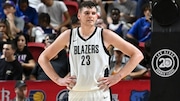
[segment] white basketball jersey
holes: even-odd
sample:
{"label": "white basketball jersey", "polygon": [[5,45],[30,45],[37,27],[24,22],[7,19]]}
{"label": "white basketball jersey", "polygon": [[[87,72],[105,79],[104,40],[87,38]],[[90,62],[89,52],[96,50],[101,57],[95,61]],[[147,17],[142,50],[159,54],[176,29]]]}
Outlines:
{"label": "white basketball jersey", "polygon": [[95,90],[99,89],[97,80],[101,77],[104,77],[105,71],[105,69],[109,68],[109,62],[110,56],[105,46],[104,46],[102,34],[102,28],[96,27],[96,28],[91,36],[87,39],[83,39],[80,35],[79,28],[76,28],[71,31],[71,36],[69,50],[70,67],[71,75],[75,75],[77,79],[76,84],[73,88],[72,90],[77,91],[88,91]]}

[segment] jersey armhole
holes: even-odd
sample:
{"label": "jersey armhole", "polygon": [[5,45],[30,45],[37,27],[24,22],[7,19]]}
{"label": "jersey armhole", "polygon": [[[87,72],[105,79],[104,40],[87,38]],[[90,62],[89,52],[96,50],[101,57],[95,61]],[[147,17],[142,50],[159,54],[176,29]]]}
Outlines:
{"label": "jersey armhole", "polygon": [[69,46],[68,45],[70,51],[71,42],[73,29],[70,30],[70,35]]}
{"label": "jersey armhole", "polygon": [[103,33],[103,29],[101,29],[101,33],[102,43],[104,49],[106,53],[106,54],[110,56],[109,52],[105,46],[104,42]]}

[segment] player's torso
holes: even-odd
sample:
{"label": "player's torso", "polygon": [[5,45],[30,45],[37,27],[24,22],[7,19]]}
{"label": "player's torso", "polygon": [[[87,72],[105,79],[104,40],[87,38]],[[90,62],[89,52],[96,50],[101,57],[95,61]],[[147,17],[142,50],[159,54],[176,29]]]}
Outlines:
{"label": "player's torso", "polygon": [[109,56],[107,51],[103,43],[102,36],[102,29],[97,27],[92,35],[87,39],[83,39],[80,35],[78,29],[78,28],[73,30],[71,36],[70,48],[69,52],[70,66],[71,75],[75,75],[77,78],[77,82],[73,89],[74,90],[81,91],[94,90],[98,89],[97,85],[98,83],[97,81],[99,78],[104,76],[105,69],[108,68],[109,68]]}

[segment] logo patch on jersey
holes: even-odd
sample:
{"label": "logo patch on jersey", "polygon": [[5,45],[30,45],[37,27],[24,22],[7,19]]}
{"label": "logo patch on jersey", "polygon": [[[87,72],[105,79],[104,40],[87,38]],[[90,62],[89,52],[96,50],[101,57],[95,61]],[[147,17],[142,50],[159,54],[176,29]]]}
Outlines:
{"label": "logo patch on jersey", "polygon": [[74,46],[74,53],[75,55],[80,54],[95,54],[99,53],[99,45],[83,45],[79,46]]}
{"label": "logo patch on jersey", "polygon": [[179,64],[179,59],[175,52],[171,51],[173,50],[165,49],[161,49],[163,50],[158,50],[160,51],[156,52],[152,59],[151,63],[153,71],[158,75],[162,77],[167,77],[171,76],[178,70]]}

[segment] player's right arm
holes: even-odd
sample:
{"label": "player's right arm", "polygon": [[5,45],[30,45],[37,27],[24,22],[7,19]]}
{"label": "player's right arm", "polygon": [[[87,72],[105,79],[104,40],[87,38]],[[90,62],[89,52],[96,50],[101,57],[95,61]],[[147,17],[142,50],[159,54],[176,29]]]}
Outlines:
{"label": "player's right arm", "polygon": [[65,49],[63,48],[69,44],[70,34],[70,30],[66,30],[68,31],[65,31],[59,35],[57,39],[46,49],[43,51],[39,57],[38,61],[40,65],[44,71],[51,80],[57,84],[61,86],[68,86],[72,81],[73,83],[73,80],[75,77],[68,76],[64,78],[59,77],[59,76],[55,71],[50,62],[51,59],[63,49]]}

